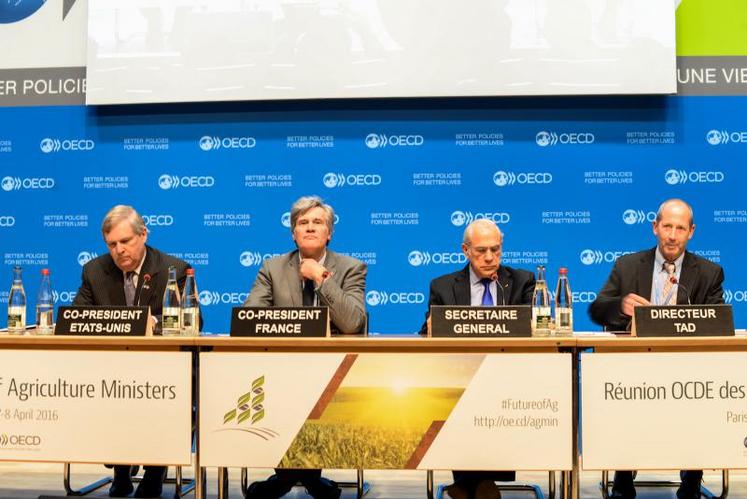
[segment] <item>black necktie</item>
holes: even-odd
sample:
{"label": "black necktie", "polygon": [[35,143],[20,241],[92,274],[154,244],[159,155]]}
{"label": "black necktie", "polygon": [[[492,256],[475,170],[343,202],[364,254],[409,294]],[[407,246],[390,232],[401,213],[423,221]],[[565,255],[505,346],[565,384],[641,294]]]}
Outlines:
{"label": "black necktie", "polygon": [[303,287],[303,306],[308,307],[314,306],[315,302],[314,280],[305,279]]}

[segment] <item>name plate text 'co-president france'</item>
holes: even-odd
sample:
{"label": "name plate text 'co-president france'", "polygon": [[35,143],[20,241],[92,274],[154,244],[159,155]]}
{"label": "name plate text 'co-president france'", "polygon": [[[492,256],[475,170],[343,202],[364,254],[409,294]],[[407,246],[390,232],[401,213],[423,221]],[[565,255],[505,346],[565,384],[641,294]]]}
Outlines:
{"label": "name plate text 'co-president france'", "polygon": [[734,336],[733,314],[731,305],[717,304],[709,305],[637,306],[634,310],[634,331],[637,336],[648,337],[691,336],[695,337],[708,336]]}
{"label": "name plate text 'co-president france'", "polygon": [[233,307],[230,332],[230,336],[247,337],[325,337],[329,335],[328,308],[324,307]]}
{"label": "name plate text 'co-president france'", "polygon": [[531,337],[531,307],[526,305],[516,306],[482,307],[456,306],[431,306],[432,323],[431,330],[431,337],[453,337],[457,338],[474,337]]}
{"label": "name plate text 'co-president france'", "polygon": [[87,306],[83,307],[61,306],[58,311],[55,329],[55,335],[106,336],[144,336],[151,333],[150,310],[148,306]]}

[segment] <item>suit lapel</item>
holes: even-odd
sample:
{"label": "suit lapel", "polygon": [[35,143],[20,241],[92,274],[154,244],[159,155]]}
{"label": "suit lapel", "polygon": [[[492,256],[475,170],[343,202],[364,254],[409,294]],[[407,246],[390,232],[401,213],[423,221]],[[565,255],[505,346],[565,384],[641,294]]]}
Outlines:
{"label": "suit lapel", "polygon": [[652,297],[651,296],[653,268],[655,257],[655,249],[646,253],[641,259],[641,265],[638,266],[638,294],[644,298],[650,301]]}
{"label": "suit lapel", "polygon": [[[513,283],[513,279],[510,273],[503,266],[499,267],[497,286],[499,289],[497,294],[501,296],[502,301],[501,304],[506,305],[513,303],[512,297]],[[498,297],[495,298],[495,303],[498,304]]]}
{"label": "suit lapel", "polygon": [[697,262],[691,253],[685,252],[679,279],[682,284],[677,290],[677,304],[688,304],[690,294],[693,290],[693,284],[698,282],[698,267]]}
{"label": "suit lapel", "polygon": [[[149,304],[153,294],[154,283],[159,272],[160,268],[160,259],[158,254],[152,248],[147,247],[145,259],[138,278],[138,286],[136,292],[135,302],[145,306]],[[150,275],[149,282],[146,283],[145,275]]]}
{"label": "suit lapel", "polygon": [[108,278],[112,285],[108,286],[107,292],[108,296],[108,303],[117,306],[126,306],[126,298],[124,292],[124,277],[123,273],[114,263],[113,259],[109,256],[108,264],[105,268],[105,273],[109,276]]}
{"label": "suit lapel", "polygon": [[471,305],[470,283],[468,265],[456,277],[453,290],[456,305],[467,306]]}
{"label": "suit lapel", "polygon": [[288,264],[290,268],[290,271],[285,273],[285,278],[288,295],[290,296],[292,306],[299,307],[303,305],[301,287],[299,275],[299,255],[297,251],[295,251],[290,254]]}

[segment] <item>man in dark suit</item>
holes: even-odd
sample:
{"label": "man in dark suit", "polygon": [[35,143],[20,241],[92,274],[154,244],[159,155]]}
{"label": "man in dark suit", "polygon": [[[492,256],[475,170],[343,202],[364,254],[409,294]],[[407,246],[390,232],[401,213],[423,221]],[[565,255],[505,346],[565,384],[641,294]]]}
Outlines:
{"label": "man in dark suit", "polygon": [[[109,252],[90,261],[83,268],[81,285],[73,302],[73,306],[126,305],[136,305],[149,306],[157,329],[162,309],[162,300],[168,278],[168,267],[176,267],[179,287],[183,288],[188,264],[146,245],[148,231],[142,218],[131,206],[119,205],[112,208],[104,218],[101,230]],[[159,466],[146,466],[144,476],[135,493],[135,497],[159,497],[168,468]],[[112,497],[127,497],[134,489],[131,479],[131,465],[115,465],[114,478],[108,494]]]}
{"label": "man in dark suit", "polygon": [[[531,304],[535,283],[534,275],[530,272],[501,265],[503,234],[493,221],[485,219],[478,219],[469,224],[464,231],[462,249],[469,262],[462,270],[436,278],[430,283],[429,305],[491,306],[496,305],[522,305]],[[448,486],[445,491],[446,497],[453,499],[500,499],[500,492],[494,481],[511,481],[515,479],[515,473],[511,471],[453,471],[454,483]],[[431,326],[429,313],[419,333],[427,335]]]}
{"label": "man in dark suit", "polygon": [[[327,246],[332,236],[334,225],[334,210],[317,196],[299,198],[293,205],[291,211],[291,233],[298,250],[265,261],[243,306],[328,306],[333,331],[341,333],[363,333],[366,327],[365,294],[366,267],[364,263],[352,258],[332,252]],[[246,499],[274,499],[286,495],[296,483],[301,482],[315,499],[338,499],[342,492],[336,483],[321,476],[321,470],[293,469],[276,469],[276,474],[267,480],[253,483],[247,490]]]}
{"label": "man in dark suit", "polygon": [[[723,269],[718,265],[686,251],[686,245],[693,235],[695,228],[692,209],[686,202],[678,199],[670,199],[661,204],[653,225],[653,232],[658,242],[656,248],[622,256],[618,258],[606,283],[588,310],[593,321],[609,330],[625,330],[629,327],[634,308],[641,305],[702,304],[716,304],[724,302],[722,285],[724,278]],[[702,471],[681,471],[681,484],[677,492],[678,499],[699,499]],[[636,495],[632,471],[616,471],[611,498],[618,499],[633,499]]]}

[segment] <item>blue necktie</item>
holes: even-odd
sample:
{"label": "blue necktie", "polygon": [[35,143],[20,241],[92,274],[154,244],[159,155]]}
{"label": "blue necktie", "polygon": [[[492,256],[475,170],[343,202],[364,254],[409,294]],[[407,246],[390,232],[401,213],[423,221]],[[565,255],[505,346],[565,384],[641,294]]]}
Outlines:
{"label": "blue necktie", "polygon": [[484,291],[481,304],[483,306],[493,306],[494,302],[490,290],[490,285],[493,280],[488,278],[484,278],[480,280],[484,287]]}

